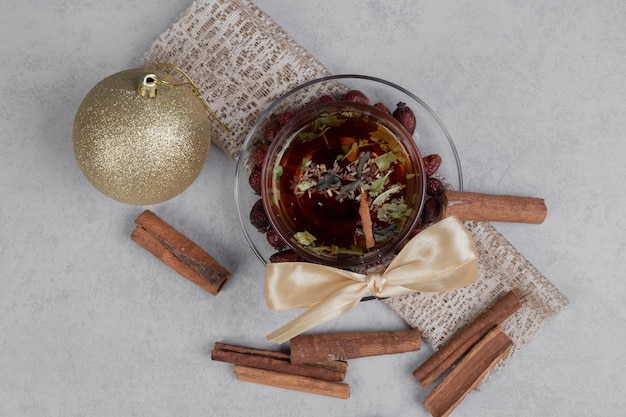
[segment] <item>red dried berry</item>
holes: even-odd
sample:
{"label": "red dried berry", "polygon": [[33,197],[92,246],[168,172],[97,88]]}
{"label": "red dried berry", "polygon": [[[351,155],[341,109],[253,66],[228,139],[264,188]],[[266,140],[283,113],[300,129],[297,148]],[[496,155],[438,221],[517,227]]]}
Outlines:
{"label": "red dried berry", "polygon": [[402,124],[411,135],[414,133],[416,126],[416,121],[415,116],[412,110],[402,102],[398,102],[397,106],[392,115],[397,120]]}
{"label": "red dried berry", "polygon": [[427,177],[432,176],[438,169],[441,164],[442,160],[441,156],[438,154],[431,154],[424,157],[423,158],[425,169],[425,173]]}
{"label": "red dried berry", "polygon": [[366,104],[370,105],[370,101],[369,99],[364,93],[359,90],[350,90],[343,96],[343,100],[345,100],[357,102]]}
{"label": "red dried berry", "polygon": [[269,259],[271,263],[290,262],[296,262],[301,260],[298,254],[289,249],[287,249],[282,251],[272,254]]}
{"label": "red dried berry", "polygon": [[264,137],[268,142],[272,142],[274,140],[278,133],[281,127],[276,118],[272,117],[271,117],[269,121],[267,123],[265,127],[264,133]]}
{"label": "red dried berry", "polygon": [[281,249],[285,247],[285,243],[276,230],[272,228],[269,228],[266,233],[266,238],[269,244],[276,249]]}
{"label": "red dried berry", "polygon": [[423,224],[427,224],[432,223],[438,221],[440,217],[441,204],[437,198],[431,198],[425,202],[421,216]]}
{"label": "red dried berry", "polygon": [[427,180],[426,193],[432,196],[438,196],[442,194],[444,190],[444,188],[443,184],[439,179],[430,177]]}
{"label": "red dried berry", "polygon": [[384,104],[380,102],[376,103],[375,102],[374,107],[375,107],[383,111],[388,114],[392,114],[391,113],[387,106]]}
{"label": "red dried berry", "polygon": [[259,230],[262,231],[269,226],[270,222],[268,217],[266,213],[261,199],[259,199],[253,206],[250,213],[250,220],[251,224]]}
{"label": "red dried berry", "polygon": [[421,232],[426,229],[426,225],[420,222],[418,222],[415,226],[411,233],[411,236],[415,236]]}
{"label": "red dried berry", "polygon": [[264,143],[254,147],[251,153],[251,159],[254,165],[258,167],[262,167],[264,163],[269,147],[268,145]]}
{"label": "red dried berry", "polygon": [[286,125],[290,121],[294,118],[294,114],[288,111],[285,111],[280,113],[276,116],[276,120],[281,127]]}
{"label": "red dried berry", "polygon": [[333,97],[330,95],[327,94],[322,96],[318,99],[319,104],[320,103],[326,103],[335,101],[334,97]]}
{"label": "red dried berry", "polygon": [[249,184],[255,193],[259,194],[261,193],[262,183],[262,175],[261,168],[257,166],[255,166],[252,170],[250,175],[248,179]]}

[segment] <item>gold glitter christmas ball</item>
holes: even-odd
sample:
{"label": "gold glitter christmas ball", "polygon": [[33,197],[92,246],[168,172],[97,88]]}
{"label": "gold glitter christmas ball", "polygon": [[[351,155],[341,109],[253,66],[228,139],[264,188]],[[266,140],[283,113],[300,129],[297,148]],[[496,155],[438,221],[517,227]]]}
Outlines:
{"label": "gold glitter christmas ball", "polygon": [[203,103],[192,83],[182,81],[165,72],[142,69],[131,69],[114,74],[101,81],[86,95],[75,116],[73,131],[73,142],[76,159],[84,175],[99,191],[120,202],[136,205],[150,205],[168,200],[184,191],[199,175],[206,161],[210,145],[210,133],[211,123]]}

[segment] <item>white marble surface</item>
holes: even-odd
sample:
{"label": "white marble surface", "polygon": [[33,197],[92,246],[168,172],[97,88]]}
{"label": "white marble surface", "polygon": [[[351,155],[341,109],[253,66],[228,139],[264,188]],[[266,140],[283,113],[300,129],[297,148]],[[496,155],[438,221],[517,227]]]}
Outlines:
{"label": "white marble surface", "polygon": [[[418,353],[354,360],[348,376],[353,395],[346,401],[237,382],[229,365],[210,361],[209,352],[215,340],[265,347],[264,336],[292,315],[268,312],[262,297],[263,269],[241,236],[232,193],[235,164],[214,147],[204,172],[187,192],[152,209],[205,248],[233,272],[232,282],[215,298],[172,272],[128,239],[140,207],[125,206],[100,195],[84,178],[74,160],[71,138],[73,116],[83,97],[97,81],[120,70],[140,65],[143,52],[190,5],[190,1],[3,1],[0,22],[0,414],[4,416],[420,416],[428,415],[421,403],[427,392],[415,383],[410,372],[431,352],[427,346]],[[466,190],[545,197],[550,212],[543,225],[497,224],[497,228],[570,299],[570,303],[483,391],[470,394],[453,416],[573,416],[622,415],[626,406],[626,314],[624,269],[626,201],[623,180],[626,176],[626,7],[622,1],[420,1],[398,0],[394,2],[317,0],[257,0],[257,4],[335,73],[365,73],[394,81],[419,95],[435,110],[451,132],[462,160]],[[366,303],[331,325],[330,329],[402,329],[405,324],[382,304]]]}

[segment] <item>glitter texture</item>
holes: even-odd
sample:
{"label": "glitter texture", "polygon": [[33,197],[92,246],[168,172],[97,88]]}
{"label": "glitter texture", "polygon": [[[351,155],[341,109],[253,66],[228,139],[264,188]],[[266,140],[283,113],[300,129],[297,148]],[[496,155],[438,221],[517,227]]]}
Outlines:
{"label": "glitter texture", "polygon": [[85,97],[79,108],[74,121],[73,138],[75,156],[80,167],[86,177],[99,191],[120,202],[136,205],[150,205],[165,201],[181,193],[196,179],[205,164],[210,146],[210,132],[211,124],[201,100],[189,85],[181,85],[181,81],[161,71],[149,71],[170,85],[159,85],[155,98],[142,97],[137,91],[147,70],[135,69],[120,72],[101,81]]}

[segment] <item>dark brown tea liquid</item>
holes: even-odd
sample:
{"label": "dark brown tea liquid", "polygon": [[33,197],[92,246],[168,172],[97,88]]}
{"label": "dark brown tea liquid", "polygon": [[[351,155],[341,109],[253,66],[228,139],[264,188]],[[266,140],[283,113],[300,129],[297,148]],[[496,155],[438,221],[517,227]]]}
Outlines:
{"label": "dark brown tea liquid", "polygon": [[419,171],[413,165],[403,144],[399,142],[395,134],[375,117],[357,112],[321,112],[319,116],[292,133],[292,139],[280,155],[274,170],[274,200],[278,205],[279,214],[294,232],[293,238],[314,251],[325,251],[331,254],[355,254],[367,252],[359,207],[361,198],[366,194],[376,245],[374,249],[384,244],[397,235],[414,211],[419,187],[418,182]]}

